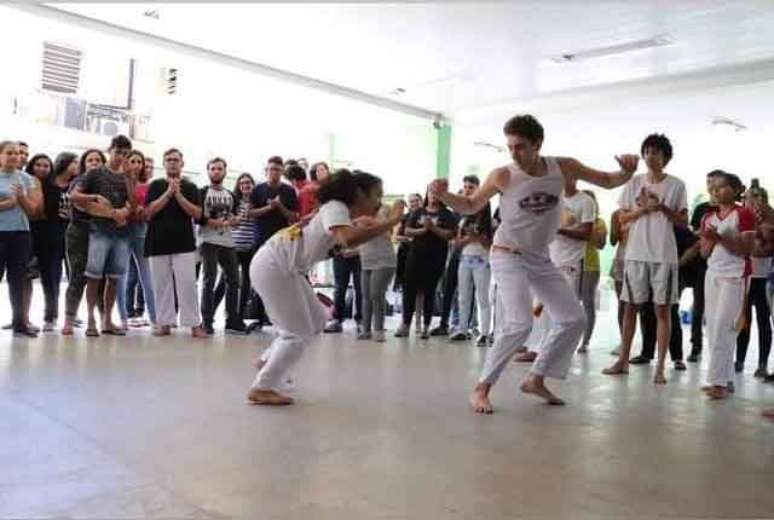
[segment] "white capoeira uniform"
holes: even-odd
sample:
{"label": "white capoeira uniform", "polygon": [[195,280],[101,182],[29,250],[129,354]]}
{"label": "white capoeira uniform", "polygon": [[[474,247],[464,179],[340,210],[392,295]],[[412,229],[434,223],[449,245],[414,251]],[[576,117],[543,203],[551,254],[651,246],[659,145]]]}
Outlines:
{"label": "white capoeira uniform", "polygon": [[544,345],[531,369],[532,374],[556,378],[566,378],[574,351],[584,331],[585,317],[581,304],[565,278],[549,258],[549,245],[555,237],[560,223],[561,197],[565,182],[556,158],[544,157],[547,173],[541,177],[528,176],[516,163],[509,165],[510,180],[501,197],[500,212],[501,223],[495,234],[490,259],[493,278],[497,286],[497,300],[502,305],[497,315],[497,326],[493,348],[488,351],[480,379],[481,383],[494,384],[517,349],[524,344],[531,331],[533,322],[533,296],[544,304],[544,312],[548,312],[552,320]]}
{"label": "white capoeira uniform", "polygon": [[[557,266],[562,274],[567,280],[579,301],[581,301],[581,289],[583,282],[585,250],[587,242],[557,234],[549,246],[549,256],[553,264]],[[562,196],[562,211],[564,215],[560,220],[561,224],[570,226],[580,224],[594,223],[595,217],[593,200],[588,194],[578,191],[571,197]],[[547,340],[552,319],[549,312],[545,308],[535,323],[531,334],[525,344],[531,350],[538,352]]]}
{"label": "white capoeira uniform", "polygon": [[278,331],[278,335],[262,357],[266,363],[258,373],[252,385],[252,389],[280,391],[290,369],[300,358],[305,348],[324,328],[327,317],[326,312],[305,275],[316,263],[327,258],[336,243],[330,231],[333,227],[352,226],[348,206],[338,201],[329,201],[321,206],[314,218],[304,227],[293,225],[278,232],[255,254],[250,265],[250,274],[252,286],[262,299],[268,316]]}
{"label": "white capoeira uniform", "polygon": [[[752,265],[750,258],[734,254],[720,244],[716,244],[707,262],[708,267],[705,278],[705,314],[707,337],[711,356],[708,373],[708,384],[725,387],[733,378],[733,364],[739,330],[738,323],[744,313]],[[755,230],[755,214],[747,208],[737,206],[722,219],[716,209],[704,216],[701,228],[714,227],[719,234],[725,236],[737,236],[744,232]]]}

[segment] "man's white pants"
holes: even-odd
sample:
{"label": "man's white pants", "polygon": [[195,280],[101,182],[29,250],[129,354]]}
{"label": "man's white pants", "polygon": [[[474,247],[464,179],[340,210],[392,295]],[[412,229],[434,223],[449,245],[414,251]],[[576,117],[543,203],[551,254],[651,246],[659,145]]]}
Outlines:
{"label": "man's white pants", "polygon": [[175,309],[175,290],[177,293],[177,298],[181,327],[194,327],[200,324],[201,318],[199,310],[198,295],[195,270],[196,256],[195,252],[178,254],[151,256],[149,260],[156,300],[157,318],[157,326],[168,326],[177,325],[177,317]]}
{"label": "man's white pants", "polygon": [[279,333],[262,358],[266,363],[258,373],[252,385],[256,389],[280,391],[291,368],[300,358],[305,348],[316,336],[322,332],[326,321],[326,310],[317,298],[311,285],[302,274],[288,272],[288,267],[275,258],[271,249],[261,248],[253,258],[250,267],[250,277],[252,285],[263,301],[268,316]]}
{"label": "man's white pants", "polygon": [[494,384],[508,364],[517,348],[524,344],[531,331],[533,322],[532,306],[533,296],[544,304],[544,309],[553,319],[544,346],[530,370],[533,374],[560,379],[566,377],[574,351],[582,336],[585,324],[585,315],[576,295],[561,272],[547,258],[524,254],[514,254],[509,252],[494,250],[490,259],[493,277],[497,287],[497,298],[501,304],[497,317],[497,327],[493,348],[488,351],[480,379],[481,383]]}
{"label": "man's white pants", "polygon": [[746,300],[746,279],[741,277],[722,277],[708,269],[705,278],[705,314],[707,338],[711,356],[708,373],[708,384],[715,386],[726,386],[728,382],[733,380],[733,362],[736,349],[738,331],[736,327],[737,321],[742,314]]}
{"label": "man's white pants", "polygon": [[[551,327],[552,319],[545,305],[543,311],[534,323],[532,331],[525,344],[532,351],[539,352],[543,347],[548,338]],[[580,293],[583,273],[582,262],[575,266],[560,266],[559,270],[569,284],[572,290],[580,302]],[[538,299],[535,303],[542,303]]]}

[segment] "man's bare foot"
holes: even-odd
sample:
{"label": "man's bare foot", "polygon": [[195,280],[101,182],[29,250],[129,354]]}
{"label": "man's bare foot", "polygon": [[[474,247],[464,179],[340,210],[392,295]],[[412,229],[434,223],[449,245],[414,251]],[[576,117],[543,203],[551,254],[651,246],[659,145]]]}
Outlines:
{"label": "man's bare foot", "polygon": [[667,380],[662,372],[657,372],[654,377],[653,382],[653,383],[659,385],[668,383],[667,382]]}
{"label": "man's bare foot", "polygon": [[162,336],[166,336],[171,335],[171,331],[169,326],[156,326],[153,331],[151,335],[159,337]]}
{"label": "man's bare foot", "polygon": [[619,360],[610,367],[603,370],[602,373],[605,375],[623,375],[628,374],[628,366]]}
{"label": "man's bare foot", "polygon": [[251,404],[275,406],[281,406],[294,404],[294,399],[272,390],[264,390],[251,388],[247,395],[247,399]]}
{"label": "man's bare foot", "polygon": [[73,335],[74,331],[73,328],[73,324],[69,320],[64,322],[64,324],[61,330],[61,334],[65,336],[69,336]]}
{"label": "man's bare foot", "polygon": [[535,395],[545,400],[550,405],[560,406],[565,405],[564,401],[555,395],[546,388],[541,377],[531,375],[521,384],[520,388],[523,393]]}
{"label": "man's bare foot", "polygon": [[774,420],[774,409],[763,410],[762,415],[763,417],[768,419],[770,420]]}
{"label": "man's bare foot", "polygon": [[724,399],[728,397],[728,393],[725,387],[717,386],[712,386],[706,393],[708,397],[712,400],[720,400]]}
{"label": "man's bare foot", "polygon": [[493,408],[488,396],[490,386],[485,384],[478,384],[471,395],[469,401],[475,413],[482,414],[493,414]]}
{"label": "man's bare foot", "polygon": [[196,326],[191,328],[191,334],[193,338],[202,339],[210,338],[209,337],[209,335],[205,332],[203,328],[198,326]]}
{"label": "man's bare foot", "polygon": [[514,356],[514,362],[534,362],[538,356],[538,352],[528,350],[524,352]]}

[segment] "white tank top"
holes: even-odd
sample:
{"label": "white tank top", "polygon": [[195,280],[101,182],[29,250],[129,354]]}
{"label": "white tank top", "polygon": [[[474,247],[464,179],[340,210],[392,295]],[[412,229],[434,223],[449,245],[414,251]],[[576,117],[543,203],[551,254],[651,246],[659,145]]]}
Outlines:
{"label": "white tank top", "polygon": [[500,204],[500,215],[501,221],[493,240],[494,245],[532,254],[549,257],[549,245],[553,240],[560,225],[561,207],[561,196],[565,184],[564,177],[556,159],[552,157],[543,157],[546,167],[546,175],[539,177],[534,177],[527,174],[515,163],[508,166],[510,177],[509,183],[502,194]]}

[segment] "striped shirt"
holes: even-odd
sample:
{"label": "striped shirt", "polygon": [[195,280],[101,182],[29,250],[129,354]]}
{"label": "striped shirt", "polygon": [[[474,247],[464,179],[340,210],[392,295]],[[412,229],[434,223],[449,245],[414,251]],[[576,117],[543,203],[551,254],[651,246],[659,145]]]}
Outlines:
{"label": "striped shirt", "polygon": [[242,199],[239,204],[237,214],[240,218],[240,223],[232,229],[232,235],[234,246],[237,250],[244,251],[250,250],[254,247],[255,241],[256,223],[254,219],[248,217],[248,211],[250,208],[250,200]]}

